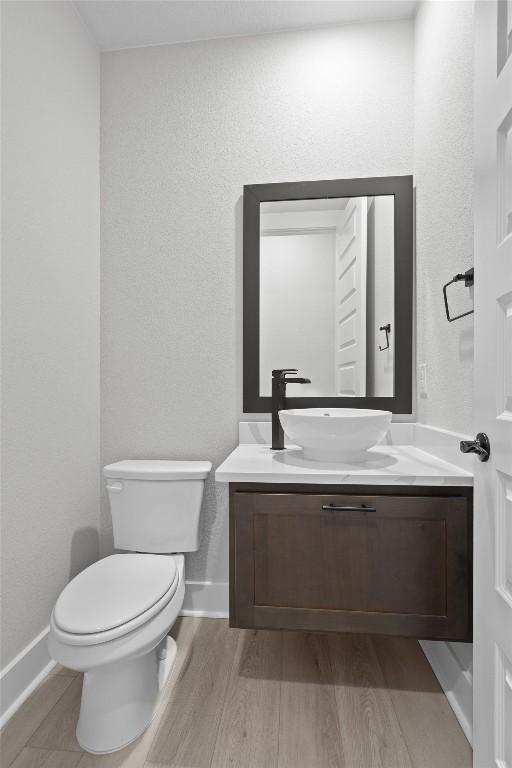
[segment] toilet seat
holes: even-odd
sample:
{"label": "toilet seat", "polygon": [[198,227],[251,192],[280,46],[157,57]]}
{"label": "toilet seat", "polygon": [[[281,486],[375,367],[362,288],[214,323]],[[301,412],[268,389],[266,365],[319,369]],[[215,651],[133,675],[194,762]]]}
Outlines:
{"label": "toilet seat", "polygon": [[174,556],[129,553],[112,555],[91,565],[71,581],[60,595],[52,614],[52,628],[59,640],[70,645],[94,645],[107,642],[123,636],[144,624],[163,609],[176,592],[179,582],[179,574]]}

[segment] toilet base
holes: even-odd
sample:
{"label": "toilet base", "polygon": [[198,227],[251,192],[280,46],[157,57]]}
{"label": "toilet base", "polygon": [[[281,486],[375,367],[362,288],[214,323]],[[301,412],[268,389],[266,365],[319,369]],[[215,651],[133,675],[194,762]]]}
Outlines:
{"label": "toilet base", "polygon": [[167,681],[176,657],[176,644],[173,638],[167,636],[153,649],[148,653],[96,668],[84,674],[80,714],[76,731],[78,743],[86,751],[95,754],[103,754],[118,751],[138,738],[147,728],[155,715],[160,694]]}

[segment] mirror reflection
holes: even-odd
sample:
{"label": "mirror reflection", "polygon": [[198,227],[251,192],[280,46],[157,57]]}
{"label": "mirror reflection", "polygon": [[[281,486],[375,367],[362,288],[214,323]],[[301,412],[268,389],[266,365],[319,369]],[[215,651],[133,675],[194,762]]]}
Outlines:
{"label": "mirror reflection", "polygon": [[[301,375],[312,379],[307,388],[307,397],[324,396],[394,396],[394,195],[384,196],[316,199],[263,202],[260,206],[260,396],[271,395],[271,370],[277,368],[298,368]],[[288,397],[305,397],[305,386],[289,384],[287,391]]]}

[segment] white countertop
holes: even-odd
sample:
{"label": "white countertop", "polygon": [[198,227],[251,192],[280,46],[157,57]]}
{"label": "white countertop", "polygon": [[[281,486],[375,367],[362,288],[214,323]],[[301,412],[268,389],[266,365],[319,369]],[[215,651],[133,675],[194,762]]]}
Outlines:
{"label": "white countertop", "polygon": [[473,473],[435,457],[416,447],[408,445],[381,445],[371,448],[364,460],[351,463],[329,463],[309,461],[303,458],[302,449],[293,445],[282,451],[272,451],[269,445],[243,443],[238,446],[217,469],[215,476],[218,482],[259,483],[359,484],[376,485],[473,486]]}

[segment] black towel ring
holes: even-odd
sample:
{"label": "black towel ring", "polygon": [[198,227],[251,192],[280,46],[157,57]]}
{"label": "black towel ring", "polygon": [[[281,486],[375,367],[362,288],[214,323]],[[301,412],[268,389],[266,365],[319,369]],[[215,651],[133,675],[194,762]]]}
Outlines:
{"label": "black towel ring", "polygon": [[470,287],[474,285],[474,268],[472,267],[464,273],[459,273],[453,277],[450,281],[443,286],[443,292],[444,302],[447,320],[451,322],[471,314],[475,311],[473,309],[455,316],[450,316],[447,294],[447,288],[454,283],[464,281],[465,287]]}

